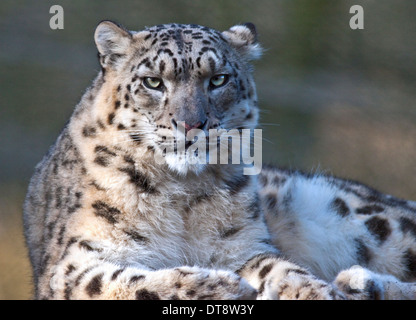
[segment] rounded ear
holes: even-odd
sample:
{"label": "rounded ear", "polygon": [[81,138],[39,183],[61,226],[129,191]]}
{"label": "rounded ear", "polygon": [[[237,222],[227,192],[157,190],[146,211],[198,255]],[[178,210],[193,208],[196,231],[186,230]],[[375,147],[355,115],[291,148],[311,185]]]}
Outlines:
{"label": "rounded ear", "polygon": [[249,60],[256,60],[260,58],[263,51],[261,47],[257,41],[257,33],[255,25],[251,23],[247,23],[240,25],[236,25],[230,28],[229,30],[222,32],[222,34],[230,45],[234,47],[241,54]]}
{"label": "rounded ear", "polygon": [[96,45],[100,55],[103,56],[112,55],[121,56],[125,54],[130,44],[132,38],[132,34],[127,30],[118,24],[108,20],[100,22],[95,31],[94,37]]}

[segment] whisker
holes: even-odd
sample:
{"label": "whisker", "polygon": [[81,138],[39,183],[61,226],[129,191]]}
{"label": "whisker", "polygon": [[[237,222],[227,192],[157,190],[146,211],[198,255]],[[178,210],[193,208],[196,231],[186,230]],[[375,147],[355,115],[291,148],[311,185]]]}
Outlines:
{"label": "whisker", "polygon": [[117,141],[115,144],[116,145],[120,145],[126,143],[138,141],[141,141],[141,139],[128,139],[126,140]]}
{"label": "whisker", "polygon": [[141,130],[142,129],[134,130],[129,130],[123,129],[121,130],[120,131],[120,132],[133,133],[150,133],[154,131],[151,130],[143,130],[145,129]]}
{"label": "whisker", "polygon": [[275,145],[275,142],[272,141],[266,138],[262,137],[262,141],[265,141],[273,145]]}
{"label": "whisker", "polygon": [[262,126],[281,126],[281,124],[271,123],[260,123],[257,125]]}

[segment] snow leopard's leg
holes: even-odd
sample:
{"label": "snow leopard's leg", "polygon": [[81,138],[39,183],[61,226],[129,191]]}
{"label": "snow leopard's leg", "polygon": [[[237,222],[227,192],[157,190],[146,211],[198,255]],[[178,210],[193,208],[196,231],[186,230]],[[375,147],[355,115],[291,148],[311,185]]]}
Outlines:
{"label": "snow leopard's leg", "polygon": [[416,207],[413,202],[398,199],[384,194],[358,183],[327,176],[311,175],[268,168],[262,172],[260,180],[262,187],[260,194],[264,205],[267,224],[271,233],[272,243],[293,261],[308,268],[314,275],[329,282],[335,280],[334,284],[345,293],[349,299],[415,299],[416,285],[411,282],[416,280],[416,222],[415,218]]}
{"label": "snow leopard's leg", "polygon": [[381,275],[359,266],[355,266],[339,273],[334,282],[337,287],[344,292],[348,299],[361,300],[371,299],[374,300],[380,300],[384,299],[389,300],[393,300],[416,299],[416,283],[410,283],[402,282],[393,276],[389,275]]}
{"label": "snow leopard's leg", "polygon": [[104,261],[97,254],[98,248],[88,247],[88,244],[77,241],[72,244],[73,248],[62,261],[51,268],[42,276],[38,293],[38,298],[43,299],[107,299],[168,300],[189,299],[255,299],[256,291],[243,279],[234,273],[227,271],[202,269],[197,267],[180,267],[153,271],[140,265],[126,266]]}
{"label": "snow leopard's leg", "polygon": [[332,285],[318,279],[305,269],[293,263],[278,255],[270,254],[261,254],[248,261],[237,273],[247,280],[258,292],[257,299],[262,300],[288,299],[293,300],[326,300],[345,299],[344,295]]}

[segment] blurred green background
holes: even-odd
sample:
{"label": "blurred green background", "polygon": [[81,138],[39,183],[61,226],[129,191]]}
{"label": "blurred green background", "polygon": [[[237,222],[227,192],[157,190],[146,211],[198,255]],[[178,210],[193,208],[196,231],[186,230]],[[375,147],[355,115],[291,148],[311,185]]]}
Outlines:
{"label": "blurred green background", "polygon": [[[263,110],[261,120],[264,131],[263,158],[267,162],[308,171],[321,171],[361,181],[382,191],[403,198],[416,199],[416,0],[356,0],[352,1],[316,0],[199,1],[191,0],[164,1],[160,0],[110,1],[59,1],[1,0],[0,5],[0,274],[0,299],[30,299],[32,290],[30,268],[22,234],[21,209],[27,184],[35,166],[56,138],[86,88],[99,70],[93,38],[94,28],[100,20],[109,19],[119,21],[131,30],[139,30],[146,26],[172,22],[200,24],[222,30],[239,23],[252,22],[257,26],[260,40],[266,49],[264,58],[256,64],[256,78],[260,104]],[[364,30],[351,30],[349,7],[358,3],[364,7]],[[64,7],[64,30],[51,30],[49,9],[54,3]]]}

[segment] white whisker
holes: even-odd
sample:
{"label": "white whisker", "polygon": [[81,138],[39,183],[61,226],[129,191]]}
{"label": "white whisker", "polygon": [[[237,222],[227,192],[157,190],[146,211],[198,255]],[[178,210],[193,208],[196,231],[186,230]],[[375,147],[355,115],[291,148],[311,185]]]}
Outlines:
{"label": "white whisker", "polygon": [[272,123],[260,123],[258,124],[261,128],[261,126],[282,126],[280,124]]}

